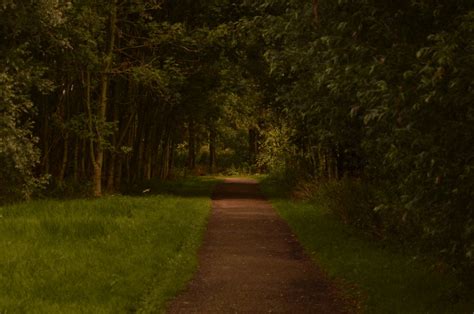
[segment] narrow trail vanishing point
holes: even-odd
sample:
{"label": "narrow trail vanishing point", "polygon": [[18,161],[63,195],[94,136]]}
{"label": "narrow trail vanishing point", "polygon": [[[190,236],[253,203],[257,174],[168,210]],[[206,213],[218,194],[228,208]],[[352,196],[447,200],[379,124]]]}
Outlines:
{"label": "narrow trail vanishing point", "polygon": [[167,313],[345,313],[351,313],[350,306],[343,300],[334,284],[329,281],[325,275],[308,257],[286,223],[277,214],[270,204],[260,193],[257,182],[249,179],[236,179],[232,178],[217,186],[213,195],[212,210],[203,244],[199,253],[199,269],[193,280],[189,283],[187,289],[169,304]]}

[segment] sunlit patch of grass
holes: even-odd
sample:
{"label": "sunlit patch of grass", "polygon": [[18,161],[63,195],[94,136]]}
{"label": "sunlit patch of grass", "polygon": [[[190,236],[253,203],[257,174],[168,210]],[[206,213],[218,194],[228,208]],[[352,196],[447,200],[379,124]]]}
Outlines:
{"label": "sunlit patch of grass", "polygon": [[287,194],[272,181],[263,181],[263,189],[279,213],[289,224],[307,251],[322,267],[331,277],[356,286],[356,291],[350,291],[362,301],[366,313],[472,313],[474,309],[474,292],[462,287],[454,275],[437,271],[433,269],[429,260],[410,253],[410,247],[405,250],[383,245],[360,232],[342,223],[329,211],[316,203],[297,202],[281,196]]}
{"label": "sunlit patch of grass", "polygon": [[46,200],[0,207],[0,312],[57,313],[114,313],[149,310],[155,312],[163,309],[165,301],[176,293],[192,275],[196,265],[196,251],[199,246],[210,206],[210,190],[214,182],[209,180],[188,184],[188,192],[192,192],[193,185],[200,191],[190,195],[153,195],[145,197],[116,196],[93,200],[74,200],[70,201]]}

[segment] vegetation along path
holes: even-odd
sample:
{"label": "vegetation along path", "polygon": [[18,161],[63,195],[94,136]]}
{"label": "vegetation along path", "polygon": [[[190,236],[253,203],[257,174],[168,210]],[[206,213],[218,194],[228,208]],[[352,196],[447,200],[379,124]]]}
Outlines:
{"label": "vegetation along path", "polygon": [[248,179],[226,179],[223,183],[217,186],[213,196],[213,208],[204,242],[199,255],[200,266],[197,274],[186,290],[171,303],[168,309],[170,313],[234,313],[238,312],[267,313],[271,312],[296,313],[340,313],[351,312],[347,304],[340,295],[335,287],[304,253],[302,248],[286,224],[277,214],[268,201],[263,198],[255,181]]}

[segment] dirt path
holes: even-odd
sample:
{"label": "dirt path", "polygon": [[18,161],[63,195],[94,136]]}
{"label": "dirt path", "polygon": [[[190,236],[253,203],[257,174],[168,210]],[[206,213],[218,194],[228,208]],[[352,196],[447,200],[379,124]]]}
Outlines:
{"label": "dirt path", "polygon": [[217,186],[213,198],[213,208],[204,242],[199,254],[199,270],[184,292],[171,302],[168,308],[168,313],[348,313],[347,304],[340,299],[334,285],[329,282],[324,275],[308,258],[286,224],[276,213],[268,201],[263,198],[255,181],[247,179],[226,179],[224,183]]}

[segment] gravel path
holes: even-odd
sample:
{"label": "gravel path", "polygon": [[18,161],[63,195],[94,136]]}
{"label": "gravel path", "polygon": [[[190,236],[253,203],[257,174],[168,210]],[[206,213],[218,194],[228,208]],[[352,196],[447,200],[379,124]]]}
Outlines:
{"label": "gravel path", "polygon": [[228,179],[216,187],[213,197],[213,207],[203,245],[199,253],[199,270],[184,292],[169,304],[168,313],[349,313],[350,306],[340,298],[337,288],[307,256],[285,222],[279,217],[268,201],[264,199],[260,192],[256,181],[248,179]]}

